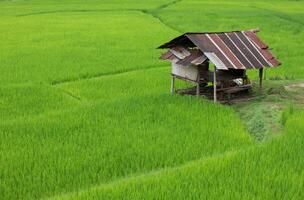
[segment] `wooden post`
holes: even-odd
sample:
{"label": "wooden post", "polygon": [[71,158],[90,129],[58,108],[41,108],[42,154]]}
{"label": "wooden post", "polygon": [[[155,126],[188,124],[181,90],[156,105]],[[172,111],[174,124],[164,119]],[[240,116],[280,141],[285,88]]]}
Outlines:
{"label": "wooden post", "polygon": [[259,70],[259,84],[261,90],[262,87],[263,73],[263,68],[262,68],[260,69]]}
{"label": "wooden post", "polygon": [[171,84],[171,94],[174,94],[175,90],[175,77],[176,76],[172,75]]}
{"label": "wooden post", "polygon": [[201,96],[200,95],[200,72],[198,67],[197,81],[196,92],[197,97]]}
{"label": "wooden post", "polygon": [[216,68],[214,65],[214,69],[213,78],[214,80],[213,81],[214,95],[214,102],[217,102],[217,91],[216,84],[217,86],[216,79]]}
{"label": "wooden post", "polygon": [[196,89],[196,94],[198,98],[200,95],[200,85],[198,81]]}

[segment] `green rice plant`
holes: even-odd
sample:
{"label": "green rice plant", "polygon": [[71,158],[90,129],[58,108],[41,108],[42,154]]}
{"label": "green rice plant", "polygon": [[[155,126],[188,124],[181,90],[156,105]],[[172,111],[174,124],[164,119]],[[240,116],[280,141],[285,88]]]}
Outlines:
{"label": "green rice plant", "polygon": [[[252,141],[232,109],[204,101],[199,100],[195,97],[183,97],[176,95],[169,95],[168,88],[169,77],[168,68],[159,68],[106,76],[83,81],[79,81],[58,85],[52,89],[53,95],[62,96],[70,100],[73,104],[64,104],[64,99],[57,99],[57,103],[63,106],[58,108],[50,106],[50,111],[42,113],[29,112],[42,109],[36,101],[41,100],[37,94],[25,92],[31,97],[31,108],[23,111],[30,116],[0,122],[1,141],[0,146],[1,161],[0,172],[4,183],[1,188],[3,199],[12,199],[22,197],[26,199],[45,197],[87,188],[93,185],[105,183],[163,168],[176,166],[197,159],[252,145]],[[21,102],[16,101],[16,106],[22,106]],[[220,120],[222,123],[212,123]]]}
{"label": "green rice plant", "polygon": [[101,101],[99,100],[112,102],[118,100],[134,98],[138,98],[155,95],[158,96],[161,94],[168,94],[170,91],[170,70],[167,66],[154,69],[149,69],[133,71],[124,73],[120,73],[115,75],[108,75],[90,79],[79,81],[72,82],[61,84],[54,86],[60,91],[65,91],[71,94],[80,98],[84,101],[92,102]]}
{"label": "green rice plant", "polygon": [[234,151],[189,163],[180,167],[157,171],[157,172],[145,175],[113,182],[93,187],[87,190],[72,193],[55,197],[54,199],[115,199],[299,199],[303,199],[304,169],[303,171],[304,161],[303,155],[304,111],[295,114],[287,120],[284,135],[273,140],[265,145],[248,148],[240,151]]}
{"label": "green rice plant", "polygon": [[[1,190],[3,199],[13,199],[17,198],[30,199],[51,196],[56,194],[88,188],[96,184],[100,184],[126,177],[168,167],[173,167],[197,159],[252,145],[251,139],[231,109],[205,102],[199,101],[193,98],[165,95],[159,96],[149,96],[138,99],[118,100],[112,103],[102,102],[92,105],[87,105],[72,111],[46,115],[28,120],[17,120],[12,123],[1,123],[0,130],[1,135],[0,150],[0,174],[2,178]],[[213,123],[220,120],[222,123]]]}
{"label": "green rice plant", "polygon": [[[1,63],[0,68],[1,72],[0,79],[2,83],[38,83],[42,82],[51,83],[56,83],[127,71],[131,70],[158,67],[163,64],[158,59],[160,52],[155,49],[159,44],[171,36],[175,32],[162,24],[151,16],[140,11],[123,11],[101,12],[97,11],[89,12],[84,12],[79,11],[75,12],[52,13],[8,18],[4,20],[0,20],[0,37],[6,39],[0,41],[0,59]],[[134,31],[140,29],[140,32]]]}
{"label": "green rice plant", "polygon": [[282,113],[281,122],[284,126],[285,125],[289,117],[294,114],[294,107],[292,103],[291,105],[289,105]]}
{"label": "green rice plant", "polygon": [[8,86],[0,86],[0,107],[1,113],[0,117],[1,123],[10,121],[18,119],[27,118],[31,116],[37,115],[41,115],[52,112],[61,111],[65,110],[66,108],[78,106],[79,104],[79,100],[72,97],[66,93],[60,92],[56,89],[48,85],[12,85]]}
{"label": "green rice plant", "polygon": [[1,17],[36,15],[48,13],[56,13],[80,11],[80,12],[91,11],[109,11],[114,10],[121,11],[126,10],[149,9],[155,9],[164,4],[168,4],[168,0],[148,0],[144,1],[132,0],[126,0],[122,1],[116,0],[101,0],[103,1],[95,0],[42,0],[19,0],[9,1],[3,0],[0,1]]}
{"label": "green rice plant", "polygon": [[[169,95],[170,79],[169,63],[157,60],[161,52],[154,48],[182,32],[193,31],[220,31],[261,27],[261,37],[266,40],[283,63],[281,68],[267,70],[267,76],[294,79],[302,79],[303,47],[303,1],[216,1],[139,1],[135,0],[117,1],[77,0],[67,1],[45,0],[18,1],[0,1],[0,138],[0,199],[36,199],[57,197],[61,199],[248,199],[303,199],[303,162],[302,153],[303,113],[283,114],[282,120],[286,127],[283,135],[257,145],[251,138],[236,112],[231,108],[192,97]],[[261,128],[255,120],[251,126]],[[250,104],[248,110],[257,108]],[[257,72],[250,72],[254,79]],[[178,87],[186,86],[178,82]]]}

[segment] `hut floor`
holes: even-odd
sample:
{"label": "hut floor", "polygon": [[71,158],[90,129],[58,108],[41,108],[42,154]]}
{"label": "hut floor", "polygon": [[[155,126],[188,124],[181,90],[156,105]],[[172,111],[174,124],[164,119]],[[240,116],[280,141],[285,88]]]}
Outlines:
{"label": "hut floor", "polygon": [[[252,86],[248,85],[244,87],[234,87],[230,88],[227,90],[222,90],[218,89],[217,94],[217,101],[224,104],[231,104],[249,100],[253,99],[254,97],[253,93],[251,92]],[[200,96],[206,98],[210,100],[213,100],[213,86],[206,86],[200,88]],[[196,94],[196,86],[193,87],[184,89],[177,89],[176,92],[177,93],[181,95],[190,95],[195,96]]]}

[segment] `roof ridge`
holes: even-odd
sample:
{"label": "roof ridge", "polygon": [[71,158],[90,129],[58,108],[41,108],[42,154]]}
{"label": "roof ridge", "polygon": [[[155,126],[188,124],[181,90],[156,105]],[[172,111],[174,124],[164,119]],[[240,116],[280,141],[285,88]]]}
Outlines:
{"label": "roof ridge", "polygon": [[246,32],[250,31],[255,33],[260,31],[260,29],[258,28],[254,28],[256,29],[241,30],[225,31],[213,31],[207,32],[209,31],[205,32],[186,32],[180,36],[184,35],[189,34],[214,34],[223,33],[227,33],[242,32]]}

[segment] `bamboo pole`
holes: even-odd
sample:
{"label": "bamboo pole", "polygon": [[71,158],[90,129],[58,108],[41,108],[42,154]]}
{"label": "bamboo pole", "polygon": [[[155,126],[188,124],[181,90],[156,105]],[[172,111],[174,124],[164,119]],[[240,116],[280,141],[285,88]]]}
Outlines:
{"label": "bamboo pole", "polygon": [[216,84],[217,86],[216,77],[216,66],[214,66],[214,70],[213,77],[214,80],[213,81],[214,95],[214,102],[217,102],[217,91]]}

